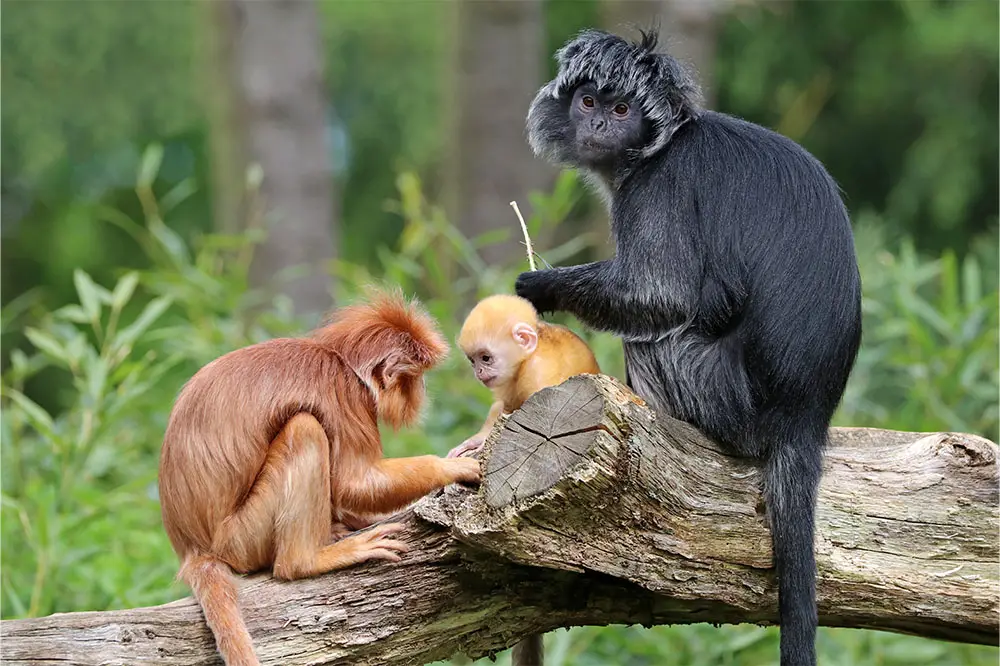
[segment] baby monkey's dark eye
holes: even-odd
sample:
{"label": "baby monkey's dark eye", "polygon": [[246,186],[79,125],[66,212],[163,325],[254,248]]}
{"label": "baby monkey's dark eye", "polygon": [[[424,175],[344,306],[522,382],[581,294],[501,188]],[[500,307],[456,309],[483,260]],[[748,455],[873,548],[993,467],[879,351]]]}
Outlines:
{"label": "baby monkey's dark eye", "polygon": [[584,95],[581,99],[582,105],[587,108],[592,108],[595,106],[595,102],[594,98],[588,95]]}
{"label": "baby monkey's dark eye", "polygon": [[481,361],[485,363],[489,363],[491,360],[491,356],[488,354],[482,354],[480,358]]}
{"label": "baby monkey's dark eye", "polygon": [[628,105],[624,103],[618,103],[613,107],[613,111],[616,115],[620,116],[624,116],[628,114],[629,109]]}

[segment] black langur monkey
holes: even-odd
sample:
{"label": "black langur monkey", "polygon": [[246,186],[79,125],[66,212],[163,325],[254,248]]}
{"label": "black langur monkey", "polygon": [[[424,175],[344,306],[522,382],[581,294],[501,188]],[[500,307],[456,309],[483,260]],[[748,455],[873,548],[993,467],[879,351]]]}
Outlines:
{"label": "black langur monkey", "polygon": [[558,165],[578,168],[603,194],[609,206],[616,257],[583,265],[522,273],[516,281],[516,293],[533,303],[539,312],[568,311],[590,326],[615,333],[623,339],[628,385],[658,411],[691,423],[735,454],[764,460],[763,482],[777,572],[782,666],[815,665],[816,610],[814,540],[815,501],[829,425],[859,350],[861,330],[861,287],[849,218],[836,185],[819,161],[792,140],[755,124],[701,108],[699,87],[675,58],[656,52],[656,36],[643,33],[637,44],[600,31],[585,31],[557,52],[559,74],[536,94],[527,118],[528,139],[535,153]]}

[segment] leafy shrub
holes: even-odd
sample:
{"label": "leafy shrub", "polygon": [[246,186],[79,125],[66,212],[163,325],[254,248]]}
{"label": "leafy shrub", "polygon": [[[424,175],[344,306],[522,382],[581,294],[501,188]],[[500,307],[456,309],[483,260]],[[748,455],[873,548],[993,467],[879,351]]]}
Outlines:
{"label": "leafy shrub", "polygon": [[996,281],[986,276],[978,258],[971,254],[960,260],[950,250],[934,260],[918,256],[911,242],[904,238],[897,253],[886,251],[876,220],[862,219],[857,236],[863,279],[864,336],[861,351],[837,422],[848,424],[916,431],[956,430],[976,433],[998,441],[998,384],[1000,380],[998,349],[998,318]]}
{"label": "leafy shrub", "polygon": [[[129,325],[122,325],[121,314],[135,292],[139,275],[129,272],[109,291],[93,283],[84,272],[74,274],[80,303],[59,309],[25,333],[38,351],[31,356],[15,351],[2,385],[3,520],[1,529],[5,560],[2,576],[4,616],[40,615],[62,610],[124,606],[166,600],[172,571],[162,555],[168,546],[157,516],[155,496],[157,441],[152,435],[163,423],[162,400],[149,400],[151,390],[178,360],[151,350],[142,355],[134,351],[139,339],[152,337],[151,328],[171,302],[166,296],[151,299]],[[57,366],[70,376],[70,407],[58,415],[51,415],[22,392],[24,381],[47,365]]]}

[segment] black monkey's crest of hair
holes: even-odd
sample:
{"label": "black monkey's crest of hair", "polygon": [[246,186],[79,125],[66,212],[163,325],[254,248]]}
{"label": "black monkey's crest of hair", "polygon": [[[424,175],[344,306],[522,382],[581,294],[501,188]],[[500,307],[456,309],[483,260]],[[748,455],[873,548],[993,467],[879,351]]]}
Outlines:
{"label": "black monkey's crest of hair", "polygon": [[[653,140],[641,150],[642,158],[649,157],[664,147],[677,129],[700,112],[701,91],[696,81],[680,62],[667,54],[655,52],[658,42],[657,33],[640,31],[641,39],[637,42],[630,42],[618,36],[599,30],[589,29],[582,32],[556,52],[555,57],[560,66],[557,76],[538,93],[556,99],[572,95],[576,87],[586,82],[593,83],[597,88],[629,96],[639,104],[645,117],[652,123],[654,130]],[[537,148],[535,152],[546,152]]]}

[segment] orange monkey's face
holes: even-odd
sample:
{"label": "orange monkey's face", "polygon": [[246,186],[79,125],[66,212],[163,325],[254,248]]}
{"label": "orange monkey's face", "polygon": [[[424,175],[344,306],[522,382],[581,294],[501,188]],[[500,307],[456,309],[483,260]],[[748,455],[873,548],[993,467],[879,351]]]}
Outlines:
{"label": "orange monkey's face", "polygon": [[380,419],[396,429],[414,424],[419,420],[426,393],[424,375],[422,371],[397,374],[379,393],[377,399],[377,405],[378,415]]}

